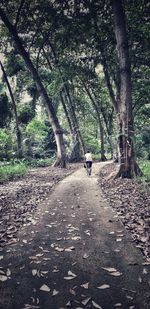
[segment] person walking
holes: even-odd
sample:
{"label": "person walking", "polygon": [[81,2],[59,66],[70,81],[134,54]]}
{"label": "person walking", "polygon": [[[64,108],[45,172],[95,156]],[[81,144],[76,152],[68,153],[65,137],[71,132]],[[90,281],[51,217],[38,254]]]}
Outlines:
{"label": "person walking", "polygon": [[85,165],[87,172],[89,175],[90,177],[92,170],[92,161],[93,163],[92,155],[90,151],[87,151],[87,153],[85,153]]}

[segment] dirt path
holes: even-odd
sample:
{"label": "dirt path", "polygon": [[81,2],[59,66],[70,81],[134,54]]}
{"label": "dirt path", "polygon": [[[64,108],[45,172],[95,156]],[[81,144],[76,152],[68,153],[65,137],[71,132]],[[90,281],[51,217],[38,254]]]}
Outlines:
{"label": "dirt path", "polygon": [[26,223],[17,235],[18,239],[17,243],[5,247],[0,253],[0,308],[7,309],[39,308],[44,309],[59,309],[70,308],[74,309],[91,308],[101,308],[106,309],[117,308],[134,309],[132,308],[146,309],[150,308],[149,277],[149,270],[139,250],[133,245],[129,236],[111,208],[103,198],[97,183],[98,178],[97,173],[105,163],[96,163],[93,168],[93,173],[91,177],[87,177],[83,168],[77,171],[60,182],[46,200],[42,202],[32,217],[32,222]]}

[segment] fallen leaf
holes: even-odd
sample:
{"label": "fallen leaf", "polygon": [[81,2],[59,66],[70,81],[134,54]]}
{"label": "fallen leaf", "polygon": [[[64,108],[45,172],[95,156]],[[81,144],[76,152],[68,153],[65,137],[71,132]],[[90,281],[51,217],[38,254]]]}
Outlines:
{"label": "fallen leaf", "polygon": [[144,268],[142,273],[144,274],[148,274],[148,272],[146,268]]}
{"label": "fallen leaf", "polygon": [[70,252],[76,249],[75,248],[75,247],[72,246],[67,248],[66,247],[65,251]]}
{"label": "fallen leaf", "polygon": [[81,285],[81,287],[85,288],[86,289],[90,288],[89,287],[89,282],[86,283]]}
{"label": "fallen leaf", "polygon": [[70,301],[64,306],[67,307],[71,307],[71,302]]}
{"label": "fallen leaf", "polygon": [[58,293],[59,295],[59,291],[58,291],[54,289],[52,295],[52,296],[56,296]]}
{"label": "fallen leaf", "polygon": [[69,270],[68,273],[68,275],[74,277],[78,277],[76,275]]}
{"label": "fallen leaf", "polygon": [[89,256],[86,252],[83,256],[84,259],[87,259]]}
{"label": "fallen leaf", "polygon": [[40,289],[41,291],[50,292],[50,288],[46,285],[45,284],[41,286]]}
{"label": "fallen leaf", "polygon": [[36,254],[36,257],[42,257],[43,255],[43,253],[38,253],[40,254]]}
{"label": "fallen leaf", "polygon": [[69,291],[71,294],[75,296],[76,294],[76,292],[72,289],[70,287]]}
{"label": "fallen leaf", "polygon": [[64,248],[55,247],[55,250],[59,252],[63,252],[64,250]]}
{"label": "fallen leaf", "polygon": [[95,308],[102,309],[102,307],[98,305],[98,304],[93,301],[92,300],[92,304]]}
{"label": "fallen leaf", "polygon": [[0,275],[0,281],[4,282],[5,281],[9,278],[8,277],[4,275]]}
{"label": "fallen leaf", "polygon": [[36,269],[32,269],[32,274],[34,277],[37,273],[37,270]]}
{"label": "fallen leaf", "polygon": [[88,298],[87,298],[81,302],[85,307],[91,299],[91,297],[90,297]]}
{"label": "fallen leaf", "polygon": [[138,280],[141,284],[142,283],[142,279],[140,275],[138,278]]}
{"label": "fallen leaf", "polygon": [[27,244],[27,240],[24,239],[22,242],[25,244]]}
{"label": "fallen leaf", "polygon": [[128,295],[126,295],[126,298],[130,300],[133,300],[134,298],[132,296]]}
{"label": "fallen leaf", "polygon": [[103,267],[101,268],[109,272],[115,272],[118,271],[114,268],[109,267],[111,268],[105,268]]}
{"label": "fallen leaf", "polygon": [[101,289],[105,289],[110,288],[110,286],[106,284],[104,284],[96,288]]}
{"label": "fallen leaf", "polygon": [[111,272],[110,275],[117,277],[122,275],[123,274],[117,271],[115,272]]}
{"label": "fallen leaf", "polygon": [[71,280],[75,278],[76,277],[70,276],[66,277],[63,278],[66,280]]}
{"label": "fallen leaf", "polygon": [[7,269],[6,274],[8,277],[12,274],[11,273],[10,269]]}

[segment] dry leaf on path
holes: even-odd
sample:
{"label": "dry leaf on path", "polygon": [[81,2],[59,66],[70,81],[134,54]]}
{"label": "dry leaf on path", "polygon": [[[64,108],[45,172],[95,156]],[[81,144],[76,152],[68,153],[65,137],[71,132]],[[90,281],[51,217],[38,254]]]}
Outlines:
{"label": "dry leaf on path", "polygon": [[87,259],[89,256],[86,252],[83,256],[84,259]]}
{"label": "dry leaf on path", "polygon": [[32,274],[34,277],[37,273],[37,270],[36,269],[32,269]]}
{"label": "dry leaf on path", "polygon": [[77,277],[77,275],[73,273],[69,270],[68,273],[68,275],[73,277]]}
{"label": "dry leaf on path", "polygon": [[69,291],[71,294],[75,296],[76,294],[76,292],[72,289],[70,287]]}
{"label": "dry leaf on path", "polygon": [[85,288],[86,289],[90,288],[89,287],[89,282],[86,283],[81,285],[81,287]]}
{"label": "dry leaf on path", "polygon": [[45,284],[41,286],[40,289],[41,291],[50,292],[50,288],[46,285]]}
{"label": "dry leaf on path", "polygon": [[64,250],[64,248],[55,247],[55,250],[59,252],[63,252]]}
{"label": "dry leaf on path", "polygon": [[59,295],[59,291],[58,291],[54,289],[52,295],[52,296],[56,296],[58,293]]}
{"label": "dry leaf on path", "polygon": [[93,301],[92,300],[92,304],[95,308],[102,309],[102,307]]}
{"label": "dry leaf on path", "polygon": [[5,281],[9,278],[8,277],[4,275],[0,275],[0,281],[4,282]]}
{"label": "dry leaf on path", "polygon": [[88,298],[87,298],[81,302],[85,307],[91,299],[91,297],[90,297]]}
{"label": "dry leaf on path", "polygon": [[104,284],[96,288],[101,289],[106,289],[111,287],[107,284]]}
{"label": "dry leaf on path", "polygon": [[70,276],[66,277],[63,278],[66,280],[71,280],[75,278],[76,277]]}
{"label": "dry leaf on path", "polygon": [[65,249],[66,252],[70,252],[76,249],[75,248],[75,247],[72,246]]}
{"label": "dry leaf on path", "polygon": [[101,268],[109,272],[115,272],[118,271],[114,268],[110,267],[111,268],[105,268],[103,267]]}
{"label": "dry leaf on path", "polygon": [[111,272],[110,275],[117,277],[122,275],[123,274],[117,271],[115,272]]}

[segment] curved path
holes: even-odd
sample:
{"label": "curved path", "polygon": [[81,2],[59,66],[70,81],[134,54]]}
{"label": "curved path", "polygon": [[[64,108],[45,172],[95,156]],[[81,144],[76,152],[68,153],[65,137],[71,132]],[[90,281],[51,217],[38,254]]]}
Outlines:
{"label": "curved path", "polygon": [[104,198],[97,183],[99,170],[106,163],[96,163],[93,167],[93,172],[91,177],[87,177],[83,168],[77,171],[63,180],[56,186],[54,191],[42,203],[32,218],[32,221],[23,226],[21,230],[18,234],[18,243],[5,248],[0,254],[0,308],[7,309],[39,308],[44,309],[61,309],[70,308],[74,309],[91,308],[101,308],[106,309],[117,308],[134,309],[132,308],[148,309],[150,300],[149,288],[148,284],[149,276],[149,270],[140,252],[133,243],[115,213]]}

